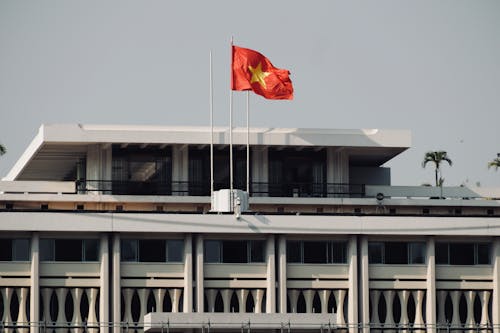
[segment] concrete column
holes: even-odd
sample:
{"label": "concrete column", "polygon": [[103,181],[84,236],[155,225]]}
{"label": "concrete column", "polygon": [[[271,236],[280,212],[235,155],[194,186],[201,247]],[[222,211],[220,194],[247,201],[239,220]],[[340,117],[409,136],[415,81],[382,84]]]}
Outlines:
{"label": "concrete column", "polygon": [[174,194],[181,195],[185,192],[187,194],[188,187],[186,182],[188,181],[188,154],[189,150],[187,145],[174,145],[172,148],[172,177],[173,185],[172,189]]}
{"label": "concrete column", "polygon": [[492,312],[492,318],[491,318],[494,329],[494,333],[500,333],[500,237],[495,237],[493,244],[492,262],[493,264],[493,289]]}
{"label": "concrete column", "polygon": [[369,312],[370,297],[369,280],[369,267],[368,244],[368,240],[366,236],[362,236],[361,240],[360,273],[360,280],[359,284],[360,288],[359,290],[360,294],[359,298],[360,302],[359,310],[361,314],[361,323],[363,328],[362,332],[366,333],[370,332],[369,325],[370,321]]}
{"label": "concrete column", "polygon": [[[107,182],[100,184],[97,182],[92,182],[101,180],[108,181],[112,180],[112,146],[109,144],[95,144],[89,146],[87,152],[86,179],[88,180],[87,187],[90,189],[95,189],[99,188],[103,190],[111,190],[111,184]],[[101,191],[91,191],[90,194],[101,194]]]}
{"label": "concrete column", "polygon": [[183,307],[182,312],[193,312],[193,270],[192,242],[192,238],[191,234],[187,234],[184,239],[184,276]]}
{"label": "concrete column", "polygon": [[[358,323],[358,288],[357,257],[357,236],[351,236],[349,240],[348,247],[348,258],[347,256],[349,267],[349,281],[348,304],[348,324],[353,325]],[[349,330],[352,333],[357,332],[357,327],[351,326]]]}
{"label": "concrete column", "polygon": [[348,153],[341,148],[337,148],[329,147],[327,150],[327,183],[349,183],[349,160]]}
{"label": "concrete column", "polygon": [[267,280],[266,303],[266,313],[276,313],[276,287],[275,264],[275,246],[274,242],[275,238],[274,235],[269,235],[267,238],[266,250],[267,254],[266,259],[267,257]]}
{"label": "concrete column", "polygon": [[105,333],[109,333],[109,325],[107,324],[110,320],[109,307],[109,285],[110,287],[109,278],[109,255],[108,234],[102,234],[100,240],[100,291],[99,308],[100,328],[100,332]]}
{"label": "concrete column", "polygon": [[201,313],[204,312],[204,243],[203,236],[198,234],[196,245],[196,310]]}
{"label": "concrete column", "polygon": [[435,266],[435,240],[432,236],[428,238],[427,243],[426,260],[427,264],[426,289],[426,315],[427,333],[435,333],[436,331],[437,318],[436,315],[436,297]]}
{"label": "concrete column", "polygon": [[39,232],[33,232],[31,240],[31,261],[30,284],[30,321],[35,324],[30,326],[30,333],[37,333],[39,328],[38,329],[38,324],[40,321],[39,311],[40,307],[40,295],[39,272]]}
{"label": "concrete column", "polygon": [[287,276],[286,245],[286,237],[282,234],[279,238],[278,250],[279,252],[278,256],[279,264],[278,270],[279,274],[279,285],[278,283],[279,291],[279,313],[287,313]]}
{"label": "concrete column", "polygon": [[115,324],[113,327],[113,333],[121,333],[121,330],[118,324],[121,320],[121,278],[120,263],[121,257],[120,238],[120,234],[114,234],[113,240],[112,273],[112,295],[113,299],[112,304],[113,313],[112,320]]}
{"label": "concrete column", "polygon": [[[263,183],[251,187],[251,189],[257,192],[267,192],[268,174],[268,150],[266,147],[260,148],[254,148],[251,152],[252,156],[251,161],[251,171],[252,173],[251,178],[253,182],[258,183]],[[252,196],[263,196],[263,193],[257,193]]]}

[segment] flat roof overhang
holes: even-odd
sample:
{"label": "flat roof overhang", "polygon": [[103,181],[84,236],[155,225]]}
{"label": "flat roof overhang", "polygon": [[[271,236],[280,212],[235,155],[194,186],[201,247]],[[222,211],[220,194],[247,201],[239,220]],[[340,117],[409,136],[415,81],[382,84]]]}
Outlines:
{"label": "flat roof overhang", "polygon": [[336,322],[337,313],[328,313],[324,314],[312,313],[293,313],[281,314],[275,313],[271,314],[265,313],[148,313],[144,318],[144,332],[164,332],[168,330],[183,329],[205,329],[207,328],[221,330],[239,330],[243,329],[258,330],[283,329],[306,330],[332,329],[336,328],[335,322]]}
{"label": "flat roof overhang", "polygon": [[[108,145],[117,144],[125,145],[138,144],[143,146],[188,145],[210,145],[210,127],[187,127],[95,125],[68,124],[70,125],[42,125],[37,135],[7,175],[3,180],[61,180],[74,166],[77,161],[85,156],[89,145],[100,144]],[[257,146],[286,148],[324,148],[329,147],[348,152],[353,165],[378,166],[393,158],[410,147],[411,137],[409,130],[388,130],[368,129],[350,130],[283,128],[251,128],[249,137],[251,146]],[[229,128],[217,126],[214,130],[214,145],[229,145]],[[246,128],[233,128],[233,145],[246,145]]]}

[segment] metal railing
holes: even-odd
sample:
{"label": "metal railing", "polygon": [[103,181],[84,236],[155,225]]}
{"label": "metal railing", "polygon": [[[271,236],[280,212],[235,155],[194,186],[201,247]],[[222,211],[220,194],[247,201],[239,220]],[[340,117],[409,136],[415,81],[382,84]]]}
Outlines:
{"label": "metal railing", "polygon": [[[76,180],[77,193],[83,193],[98,192],[103,194],[126,195],[150,195],[197,196],[210,196],[210,181],[205,181],[201,182],[183,181],[162,182],[160,181],[138,181],[94,180]],[[264,197],[316,197],[320,198],[333,197],[349,198],[350,197],[365,197],[365,184],[359,184],[325,183],[303,182],[283,183],[255,182],[251,182],[250,187],[250,195]],[[229,188],[229,184],[221,183],[214,183],[214,190]],[[233,188],[245,190],[247,184],[240,182],[236,182]]]}
{"label": "metal railing", "polygon": [[[445,324],[393,324],[389,325],[368,323],[370,324],[359,323],[349,324],[317,323],[313,328],[309,327],[305,329],[300,323],[293,323],[287,322],[281,324],[277,330],[281,333],[289,333],[293,331],[313,331],[323,333],[329,333],[333,331],[368,333],[381,332],[394,333],[423,332],[434,331],[438,333],[484,333],[496,331],[500,329],[500,324],[467,324],[453,325],[449,323]],[[8,332],[13,333],[31,332],[44,333],[51,333],[55,330],[63,329],[65,332],[76,333],[93,333],[102,332],[106,330],[111,333],[114,328],[120,328],[121,332],[126,333],[142,332],[146,328],[144,324],[136,322],[125,322],[73,323],[67,322],[63,323],[57,322],[8,322],[0,321],[0,333]],[[184,323],[180,322],[173,323],[167,322],[149,323],[146,326],[156,332],[169,333],[171,329],[177,332],[185,326],[191,329],[197,329],[205,333],[210,333],[211,330],[216,331],[222,329],[224,324],[215,321],[201,322],[197,323],[192,321]],[[249,321],[241,322],[241,332],[249,333],[253,330],[255,331],[270,330],[264,323],[253,323]],[[336,314],[332,314],[333,319]],[[276,331],[275,327],[271,328]]]}

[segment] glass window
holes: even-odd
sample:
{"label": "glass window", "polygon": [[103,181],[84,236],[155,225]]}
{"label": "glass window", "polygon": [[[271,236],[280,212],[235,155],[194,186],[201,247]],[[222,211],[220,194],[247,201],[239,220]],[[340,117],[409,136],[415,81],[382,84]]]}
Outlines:
{"label": "glass window", "polygon": [[167,240],[167,261],[170,262],[181,262],[183,261],[184,251],[184,241],[182,240]]}
{"label": "glass window", "polygon": [[331,242],[331,258],[330,262],[333,263],[347,263],[347,253],[346,248],[347,244],[344,242]]}
{"label": "glass window", "polygon": [[301,255],[301,242],[299,241],[287,241],[287,247],[286,245],[287,253],[287,262],[292,263],[300,263],[302,262]]}
{"label": "glass window", "polygon": [[409,264],[424,264],[426,259],[426,244],[422,242],[417,242],[413,243],[409,243]]}
{"label": "glass window", "polygon": [[247,241],[223,241],[222,254],[222,261],[225,263],[244,263],[248,262],[247,245]]}
{"label": "glass window", "polygon": [[204,252],[205,262],[210,263],[220,263],[221,261],[221,241],[207,240],[204,243]]}
{"label": "glass window", "polygon": [[479,243],[481,244],[477,244],[477,258],[476,263],[479,264],[491,264],[490,244],[483,244]]}
{"label": "glass window", "polygon": [[0,261],[11,261],[12,259],[12,240],[10,239],[1,238],[0,241]]}
{"label": "glass window", "polygon": [[97,239],[85,239],[84,242],[84,256],[83,261],[98,261],[99,255],[99,240]]}
{"label": "glass window", "polygon": [[146,240],[139,240],[139,262],[166,262],[166,251],[165,240],[151,239]]}
{"label": "glass window", "polygon": [[40,239],[40,244],[39,242],[40,250],[40,260],[43,261],[54,261],[55,257],[54,252],[54,240],[52,239]]}
{"label": "glass window", "polygon": [[82,261],[82,240],[74,239],[56,239],[54,244],[55,254],[55,261]]}
{"label": "glass window", "polygon": [[449,250],[448,243],[436,243],[435,250],[436,260],[436,264],[449,264]]}
{"label": "glass window", "polygon": [[29,239],[14,239],[12,243],[12,260],[15,261],[29,261],[30,259],[30,243]]}
{"label": "glass window", "polygon": [[374,242],[370,242],[368,246],[369,258],[369,263],[372,264],[382,264],[383,262],[383,243]]}
{"label": "glass window", "polygon": [[304,263],[319,263],[323,264],[327,263],[327,242],[317,241],[304,241],[303,244]]}
{"label": "glass window", "polygon": [[474,257],[474,249],[475,247],[473,243],[450,243],[449,245],[450,265],[474,265],[475,262]]}
{"label": "glass window", "polygon": [[265,262],[265,258],[264,254],[265,250],[265,242],[261,240],[257,240],[255,241],[251,241],[249,242],[250,248],[250,262]]}
{"label": "glass window", "polygon": [[408,243],[400,242],[385,242],[385,249],[384,254],[385,264],[408,264]]}
{"label": "glass window", "polygon": [[138,249],[137,240],[127,239],[122,239],[121,242],[121,260],[125,262],[134,262],[138,261]]}

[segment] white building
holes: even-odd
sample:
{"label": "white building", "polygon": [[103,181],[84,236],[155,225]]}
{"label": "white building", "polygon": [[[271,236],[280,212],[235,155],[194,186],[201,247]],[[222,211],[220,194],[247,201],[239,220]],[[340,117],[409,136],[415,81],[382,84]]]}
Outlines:
{"label": "white building", "polygon": [[[500,206],[498,193],[483,194],[479,189],[390,186],[390,170],[382,165],[410,147],[410,132],[390,130],[334,130],[253,128],[250,132],[249,209],[240,216],[211,212],[210,185],[210,128],[185,127],[68,125],[44,125],[0,186],[0,331],[11,332],[97,332],[188,330],[310,330],[388,331],[418,329],[434,332],[441,330],[500,330]],[[229,188],[229,130],[216,127],[214,135],[214,190]],[[246,133],[242,128],[233,130],[234,188],[246,189]]]}

